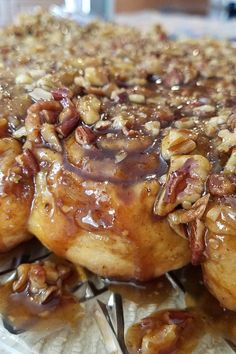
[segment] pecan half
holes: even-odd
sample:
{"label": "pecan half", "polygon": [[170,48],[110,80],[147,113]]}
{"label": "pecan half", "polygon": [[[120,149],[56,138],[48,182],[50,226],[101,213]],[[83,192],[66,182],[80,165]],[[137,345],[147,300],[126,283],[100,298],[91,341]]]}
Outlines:
{"label": "pecan half", "polygon": [[75,138],[78,143],[82,145],[90,144],[94,142],[96,140],[96,136],[91,129],[85,126],[79,126],[81,127],[77,127],[77,128],[75,131]]}
{"label": "pecan half", "polygon": [[168,215],[177,205],[181,204],[185,208],[190,208],[192,203],[196,202],[200,198],[204,188],[204,184],[210,170],[210,164],[207,159],[200,155],[185,155],[181,156],[173,156],[171,159],[170,167],[167,180],[155,202],[154,207],[154,213],[161,216]]}

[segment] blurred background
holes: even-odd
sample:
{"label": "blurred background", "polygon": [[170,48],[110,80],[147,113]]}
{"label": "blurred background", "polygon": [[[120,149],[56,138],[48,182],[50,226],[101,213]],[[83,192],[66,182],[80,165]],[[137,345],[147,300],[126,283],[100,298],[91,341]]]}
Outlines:
{"label": "blurred background", "polygon": [[51,1],[47,0],[0,0],[0,26],[11,22],[16,15],[20,12],[28,12],[37,6],[45,8],[51,8],[54,13],[61,16],[68,16],[77,19],[81,22],[86,22],[96,17],[100,17],[107,20],[114,20],[121,23],[129,23],[129,24],[143,27],[154,22],[161,22],[164,26],[166,25],[170,31],[174,31],[178,34],[190,32],[194,36],[208,34],[218,36],[232,37],[234,40],[236,36],[236,0],[199,0],[195,1],[183,0],[64,0],[55,0]]}

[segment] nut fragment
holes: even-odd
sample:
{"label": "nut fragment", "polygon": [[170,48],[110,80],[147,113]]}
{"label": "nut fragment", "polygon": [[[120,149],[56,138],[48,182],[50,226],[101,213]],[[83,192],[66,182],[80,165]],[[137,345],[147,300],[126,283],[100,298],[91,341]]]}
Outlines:
{"label": "nut fragment", "polygon": [[41,130],[41,134],[46,143],[48,143],[50,147],[54,150],[58,152],[62,152],[62,148],[56,133],[54,125],[46,123],[45,122],[42,126]]}
{"label": "nut fragment", "polygon": [[194,117],[185,117],[183,118],[182,118],[178,120],[174,123],[175,127],[179,129],[188,129],[193,128],[196,124],[196,118]]}
{"label": "nut fragment", "polygon": [[105,69],[103,68],[87,67],[84,72],[85,74],[84,76],[87,81],[92,85],[97,86],[103,86],[108,83],[108,79],[107,74]]}
{"label": "nut fragment", "polygon": [[193,221],[197,219],[201,219],[206,209],[209,199],[209,194],[205,196],[204,196],[199,199],[193,204],[189,210],[180,209],[173,212],[168,215],[168,221],[170,221],[172,225],[185,224],[186,224]]}
{"label": "nut fragment", "polygon": [[101,103],[99,99],[95,96],[91,94],[89,95],[84,96],[78,101],[77,106],[77,107],[79,114],[80,112],[81,118],[85,124],[91,125],[97,122],[100,118],[100,114],[99,114]]}
{"label": "nut fragment", "polygon": [[24,296],[29,296],[31,301],[39,305],[43,305],[49,301],[58,298],[62,297],[63,293],[63,282],[70,275],[72,270],[70,266],[62,264],[63,265],[53,263],[50,261],[45,261],[43,262],[38,262],[30,264],[21,264],[17,269],[16,278],[12,286],[13,292],[23,292],[26,288],[28,292],[24,292]]}
{"label": "nut fragment", "polygon": [[19,139],[25,136],[27,136],[27,131],[25,127],[26,126],[22,126],[22,127],[13,132],[13,134],[12,134],[14,138]]}
{"label": "nut fragment", "polygon": [[211,194],[212,195],[220,197],[225,197],[223,196],[231,194],[235,193],[236,189],[236,184],[234,183],[233,182],[229,175],[228,175],[213,174],[209,176],[208,181],[208,185],[209,191]]}
{"label": "nut fragment", "polygon": [[236,174],[236,149],[234,148],[226,164],[224,169],[224,173],[229,174]]}
{"label": "nut fragment", "polygon": [[148,121],[150,122],[146,122],[144,126],[146,130],[152,134],[154,136],[158,136],[160,131],[160,122],[158,121]]}
{"label": "nut fragment", "polygon": [[15,80],[16,84],[31,84],[33,81],[32,77],[30,77],[32,76],[26,73],[21,73],[23,74],[19,74],[16,78]]}
{"label": "nut fragment", "polygon": [[162,155],[165,160],[167,160],[171,158],[171,156],[189,153],[189,152],[193,151],[196,147],[196,144],[194,140],[196,140],[197,136],[189,130],[185,129],[171,129],[166,137],[164,137],[162,141],[161,148]]}
{"label": "nut fragment", "polygon": [[210,165],[207,159],[200,155],[186,155],[182,156],[176,156],[172,157],[170,163],[170,167],[166,184],[163,187],[161,194],[157,198],[154,205],[154,213],[158,215],[162,216],[166,215],[172,211],[177,205],[182,204],[183,208],[187,201],[190,205],[195,202],[200,198],[204,188],[204,184],[207,178],[208,174],[210,170]]}
{"label": "nut fragment", "polygon": [[23,173],[30,177],[34,176],[39,170],[39,166],[37,161],[34,155],[31,150],[27,149],[22,153],[22,154],[16,157],[16,160],[18,164],[22,167]]}
{"label": "nut fragment", "polygon": [[81,127],[77,127],[77,128],[75,131],[75,138],[78,143],[82,145],[85,145],[90,144],[94,142],[96,138],[96,136],[91,129],[85,126],[79,126]]}
{"label": "nut fragment", "polygon": [[219,146],[217,147],[218,151],[223,152],[228,152],[232,147],[236,146],[236,128],[232,134],[228,129],[222,129],[218,134],[218,135],[222,140]]}
{"label": "nut fragment", "polygon": [[129,94],[129,96],[128,96],[130,101],[134,103],[138,103],[140,104],[145,102],[145,96],[141,94]]}
{"label": "nut fragment", "polygon": [[31,92],[30,91],[29,95],[35,102],[43,100],[44,101],[49,101],[53,99],[53,97],[51,93],[50,92],[45,90],[41,88],[36,88]]}
{"label": "nut fragment", "polygon": [[56,129],[57,132],[64,137],[66,137],[75,129],[79,122],[79,118],[78,116],[76,117],[70,117],[64,120],[63,121],[63,122],[58,125]]}

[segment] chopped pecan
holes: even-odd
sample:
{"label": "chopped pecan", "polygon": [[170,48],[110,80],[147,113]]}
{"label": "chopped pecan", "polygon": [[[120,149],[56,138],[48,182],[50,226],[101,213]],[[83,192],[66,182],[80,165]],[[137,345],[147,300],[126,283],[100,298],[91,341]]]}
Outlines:
{"label": "chopped pecan", "polygon": [[58,88],[52,91],[53,98],[57,101],[59,101],[63,99],[63,98],[67,98],[71,99],[73,96],[73,92],[69,89],[66,87],[62,87]]}
{"label": "chopped pecan", "polygon": [[231,148],[236,146],[236,128],[234,132],[231,132],[227,129],[222,129],[218,134],[218,135],[222,140],[218,147],[217,146],[218,151],[223,152],[228,152]]}
{"label": "chopped pecan", "polygon": [[90,144],[94,142],[96,140],[96,136],[90,128],[85,126],[79,126],[81,127],[77,127],[75,131],[75,138],[78,143],[82,145]]}
{"label": "chopped pecan", "polygon": [[236,189],[236,185],[230,177],[230,176],[234,176],[229,174],[228,175],[218,174],[213,174],[209,176],[207,184],[208,186],[209,192],[213,195],[219,197],[223,197],[223,196],[235,193]]}
{"label": "chopped pecan", "polygon": [[192,151],[196,148],[196,144],[194,140],[198,139],[197,138],[197,135],[189,130],[185,129],[171,129],[166,137],[164,137],[162,141],[161,148],[162,155],[166,161],[167,160],[170,159],[171,156],[176,155],[186,154]]}
{"label": "chopped pecan", "polygon": [[236,148],[233,148],[232,152],[227,162],[226,163],[224,170],[224,173],[229,174],[236,174]]}
{"label": "chopped pecan", "polygon": [[91,95],[82,96],[84,97],[80,98],[77,104],[77,108],[81,116],[81,118],[85,124],[91,125],[95,123],[100,119],[100,115],[99,113],[101,105],[101,103],[99,99],[95,96],[90,94]]}
{"label": "chopped pecan", "polygon": [[41,130],[41,134],[45,142],[49,144],[50,147],[54,150],[58,152],[62,152],[62,148],[57,135],[55,129],[54,125],[46,123],[45,122],[42,126]]}
{"label": "chopped pecan", "polygon": [[40,113],[41,116],[47,123],[54,124],[57,122],[58,114],[58,112],[46,110],[42,110]]}
{"label": "chopped pecan", "polygon": [[182,224],[186,224],[193,221],[197,219],[201,219],[206,209],[209,199],[210,194],[207,194],[196,201],[189,210],[185,210],[183,209],[174,211],[174,212],[169,214],[168,217],[168,221],[170,221],[174,225]]}
{"label": "chopped pecan", "polygon": [[61,123],[58,125],[56,129],[58,133],[64,137],[66,137],[75,129],[79,122],[79,116],[74,116],[76,117],[70,117],[66,119]]}
{"label": "chopped pecan", "polygon": [[204,252],[205,248],[205,237],[206,229],[203,222],[198,219],[196,219],[188,224],[187,229],[189,241],[189,243],[191,251],[191,261],[193,265],[197,265],[203,262],[205,258]]}
{"label": "chopped pecan", "polygon": [[35,88],[31,93],[30,91],[29,95],[35,102],[42,101],[49,101],[53,99],[53,98],[52,94],[48,91],[45,90],[41,88]]}
{"label": "chopped pecan", "polygon": [[23,173],[30,177],[34,176],[39,170],[39,165],[32,151],[28,149],[26,149],[22,154],[16,157],[16,160],[17,162],[22,168]]}
{"label": "chopped pecan", "polygon": [[149,121],[144,124],[145,129],[154,136],[158,136],[160,131],[160,122],[158,121]]}
{"label": "chopped pecan", "polygon": [[91,85],[98,86],[103,86],[108,83],[108,78],[107,73],[105,68],[101,67],[86,67],[84,71],[85,76],[85,80],[89,82]]}
{"label": "chopped pecan", "polygon": [[19,293],[24,292],[24,296],[29,296],[32,301],[39,305],[43,305],[52,299],[54,299],[62,296],[63,292],[63,281],[68,278],[72,271],[72,269],[69,265],[61,264],[56,264],[50,261],[46,261],[42,262],[38,262],[30,264],[23,264],[18,267],[15,281],[14,281],[12,286],[13,292]]}
{"label": "chopped pecan", "polygon": [[28,112],[34,113],[38,113],[44,110],[54,111],[56,112],[60,112],[62,109],[62,107],[60,103],[56,101],[44,101],[42,102],[38,102],[33,104],[29,107]]}

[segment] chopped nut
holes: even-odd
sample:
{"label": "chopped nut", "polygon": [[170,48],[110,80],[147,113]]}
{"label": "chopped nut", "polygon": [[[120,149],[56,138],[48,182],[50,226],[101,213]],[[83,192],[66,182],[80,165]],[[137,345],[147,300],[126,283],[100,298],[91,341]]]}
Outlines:
{"label": "chopped nut", "polygon": [[30,91],[29,95],[35,102],[43,100],[44,101],[49,101],[53,99],[53,97],[51,93],[41,88],[36,88],[31,92]]}
{"label": "chopped nut", "polygon": [[191,209],[187,210],[182,209],[174,211],[174,212],[169,214],[168,217],[168,221],[171,221],[171,224],[174,225],[182,224],[186,224],[193,221],[197,219],[201,219],[206,209],[209,199],[209,194],[203,197],[202,197],[195,202],[191,207]]}
{"label": "chopped nut", "polygon": [[128,155],[126,151],[122,151],[118,152],[115,156],[115,163],[119,163],[124,160],[127,156]]}
{"label": "chopped nut", "polygon": [[77,127],[77,128],[75,131],[75,138],[78,143],[82,145],[85,145],[93,143],[96,139],[96,136],[91,129],[85,126],[79,126],[81,127]]}
{"label": "chopped nut", "polygon": [[63,282],[71,273],[71,267],[63,264],[56,265],[50,261],[45,261],[43,262],[38,262],[30,264],[21,264],[17,269],[16,279],[13,283],[13,292],[23,292],[27,287],[27,291],[23,296],[29,296],[32,301],[39,305],[42,305],[51,300],[63,296]]}
{"label": "chopped nut", "polygon": [[59,101],[63,99],[63,98],[67,98],[71,99],[73,96],[73,94],[71,90],[66,87],[61,87],[57,89],[52,91],[52,94],[55,100]]}
{"label": "chopped nut", "polygon": [[235,193],[236,189],[236,185],[234,184],[230,178],[230,175],[223,175],[217,174],[213,174],[209,176],[208,181],[208,188],[210,193],[215,196],[222,197],[226,195],[232,194]]}
{"label": "chopped nut", "polygon": [[77,108],[81,116],[81,118],[85,124],[91,125],[95,123],[100,119],[100,115],[99,113],[101,104],[100,100],[95,97],[97,96],[91,95],[87,95],[85,96],[84,96],[78,101]]}
{"label": "chopped nut", "polygon": [[138,104],[145,103],[145,99],[144,95],[138,94],[129,94],[129,96],[128,96],[130,101],[134,103],[140,103]]}
{"label": "chopped nut", "polygon": [[25,126],[23,126],[17,130],[12,133],[14,134],[12,134],[14,138],[19,139],[25,136],[27,136],[27,131]]}
{"label": "chopped nut", "polygon": [[193,109],[193,113],[198,116],[202,118],[204,117],[208,117],[212,116],[215,112],[215,107],[211,105],[204,105],[196,107]]}
{"label": "chopped nut", "polygon": [[15,84],[31,84],[33,81],[32,77],[29,74],[25,73],[21,73],[23,74],[19,74],[16,78],[15,82],[17,83]]}
{"label": "chopped nut", "polygon": [[229,158],[226,164],[224,169],[224,173],[229,174],[236,174],[236,149],[233,149],[233,150],[230,157]]}
{"label": "chopped nut", "polygon": [[218,147],[217,146],[218,151],[223,152],[228,152],[232,147],[236,146],[236,128],[232,134],[228,129],[222,129],[218,134],[218,135],[222,140],[222,141]]}
{"label": "chopped nut", "polygon": [[22,167],[23,173],[30,177],[34,176],[39,170],[39,166],[38,163],[31,150],[27,149],[22,153],[22,154],[16,157],[16,160],[18,164]]}
{"label": "chopped nut", "polygon": [[85,80],[89,82],[91,85],[98,86],[103,86],[108,83],[108,79],[107,74],[104,68],[86,67],[84,73],[85,71]]}
{"label": "chopped nut", "polygon": [[150,122],[146,122],[144,126],[146,130],[152,134],[154,136],[158,136],[160,131],[160,122],[158,121],[148,121]]}
{"label": "chopped nut", "polygon": [[44,120],[48,123],[49,123],[53,124],[57,122],[58,114],[58,112],[47,110],[43,110],[40,112],[41,118],[42,116]]}
{"label": "chopped nut", "polygon": [[99,130],[104,130],[108,129],[111,125],[111,122],[108,120],[100,120],[94,125],[96,126],[94,126],[96,130],[101,131]]}
{"label": "chopped nut", "polygon": [[196,148],[196,144],[194,140],[196,140],[196,134],[192,133],[190,130],[180,129],[171,129],[166,137],[164,137],[162,141],[161,148],[162,155],[165,160],[167,160],[171,158],[171,156],[184,154],[188,153],[192,151]]}
{"label": "chopped nut", "polygon": [[79,122],[79,116],[75,117],[71,116],[73,117],[68,117],[67,119],[63,120],[63,122],[58,125],[56,129],[56,131],[64,137],[66,137],[75,129]]}
{"label": "chopped nut", "polygon": [[56,133],[54,125],[46,123],[45,122],[42,126],[41,130],[41,134],[46,143],[48,143],[50,147],[54,150],[58,152],[62,152],[62,148]]}
{"label": "chopped nut", "polygon": [[194,117],[186,117],[182,118],[176,121],[175,124],[174,124],[176,128],[181,129],[188,129],[193,128],[196,124],[196,118]]}

